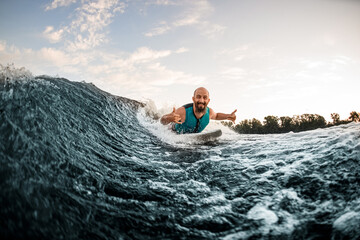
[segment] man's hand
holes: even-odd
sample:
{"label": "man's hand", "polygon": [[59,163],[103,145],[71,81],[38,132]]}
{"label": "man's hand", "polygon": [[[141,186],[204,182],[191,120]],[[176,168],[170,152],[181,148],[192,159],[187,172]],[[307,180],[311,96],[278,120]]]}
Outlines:
{"label": "man's hand", "polygon": [[235,114],[237,110],[237,109],[233,111],[227,119],[228,120],[232,121],[235,125],[236,116]]}
{"label": "man's hand", "polygon": [[160,121],[161,121],[162,124],[166,125],[170,123],[170,122],[179,123],[177,124],[182,124],[181,120],[181,116],[175,112],[175,107],[174,107],[172,112],[163,116]]}
{"label": "man's hand", "polygon": [[169,119],[170,121],[175,123],[182,124],[181,120],[181,116],[180,115],[175,113],[175,107],[173,107],[173,111],[168,115],[170,119]]}
{"label": "man's hand", "polygon": [[235,114],[237,110],[234,110],[231,114],[219,113],[215,113],[210,107],[210,119],[217,120],[228,120],[232,121],[235,125],[236,116]]}

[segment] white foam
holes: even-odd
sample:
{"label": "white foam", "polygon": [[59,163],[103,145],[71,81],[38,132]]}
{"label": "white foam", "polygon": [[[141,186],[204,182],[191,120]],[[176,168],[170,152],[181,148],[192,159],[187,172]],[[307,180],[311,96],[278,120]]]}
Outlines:
{"label": "white foam", "polygon": [[211,191],[211,189],[205,184],[207,183],[197,181],[192,179],[189,180],[178,184],[177,185],[177,186],[183,189],[186,189],[194,191],[192,192],[203,193],[210,193]]}
{"label": "white foam", "polygon": [[247,214],[247,216],[249,219],[258,220],[263,220],[266,225],[270,225],[277,222],[278,220],[278,218],[276,214],[275,213],[264,206],[258,204],[251,208]]}
{"label": "white foam", "polygon": [[160,190],[164,192],[172,193],[176,193],[176,190],[170,187],[168,182],[162,182],[147,180],[148,184],[149,184],[149,188],[155,190]]}
{"label": "white foam", "polygon": [[[165,126],[160,123],[159,118],[164,115],[171,112],[173,107],[168,107],[157,109],[155,104],[152,100],[148,100],[145,107],[139,111],[137,116],[140,123],[154,135],[162,141],[172,145],[176,145],[178,147],[191,147],[194,143],[198,143],[189,135],[185,134],[179,135],[172,131],[170,125]],[[235,132],[217,121],[211,120],[206,129],[204,129],[203,133],[210,132],[214,130],[221,129],[223,133],[219,140],[224,141],[230,141],[238,139],[240,135]]]}
{"label": "white foam", "polygon": [[222,215],[233,212],[230,204],[226,204],[224,205],[216,206],[204,207],[200,208],[193,214],[184,218],[184,222],[201,222],[205,220],[213,219],[220,215]]}
{"label": "white foam", "polygon": [[29,79],[33,79],[34,78],[31,72],[23,67],[19,68],[17,68],[13,65],[15,64],[9,64],[6,66],[2,66],[4,65],[0,64],[0,84],[4,84],[15,81],[25,81]]}
{"label": "white foam", "polygon": [[203,199],[200,201],[204,204],[213,204],[211,205],[220,204],[225,202],[229,202],[228,201],[225,197],[225,194],[222,192],[218,192],[213,195]]}
{"label": "white foam", "polygon": [[344,214],[337,219],[336,220],[333,224],[333,226],[334,228],[339,230],[346,229],[347,225],[352,222],[351,221],[351,220],[356,218],[360,218],[360,217],[359,213],[352,211]]}
{"label": "white foam", "polygon": [[350,236],[354,239],[358,239],[360,236],[359,226],[360,220],[360,214],[357,212],[351,211],[344,214],[337,219],[335,221],[333,224],[333,228],[338,232],[347,237],[351,237]]}
{"label": "white foam", "polygon": [[298,197],[297,192],[296,192],[292,189],[283,189],[278,191],[273,195],[273,199],[278,202],[279,202],[283,199],[286,198],[294,202],[301,203],[305,202],[300,198]]}
{"label": "white foam", "polygon": [[249,233],[245,231],[241,231],[239,232],[233,233],[226,236],[221,239],[225,240],[232,240],[245,239],[249,238]]}

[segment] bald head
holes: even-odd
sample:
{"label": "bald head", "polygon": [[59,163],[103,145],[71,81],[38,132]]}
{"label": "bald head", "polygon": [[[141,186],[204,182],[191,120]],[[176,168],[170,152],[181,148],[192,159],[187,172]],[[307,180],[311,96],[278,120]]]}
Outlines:
{"label": "bald head", "polygon": [[203,87],[198,87],[194,92],[193,101],[195,109],[195,112],[200,113],[205,113],[206,111],[207,106],[210,100],[209,95],[209,93],[207,89]]}
{"label": "bald head", "polygon": [[198,92],[204,94],[202,93],[206,93],[209,97],[209,93],[207,89],[203,87],[201,87],[197,88],[194,92],[194,95],[195,97]]}

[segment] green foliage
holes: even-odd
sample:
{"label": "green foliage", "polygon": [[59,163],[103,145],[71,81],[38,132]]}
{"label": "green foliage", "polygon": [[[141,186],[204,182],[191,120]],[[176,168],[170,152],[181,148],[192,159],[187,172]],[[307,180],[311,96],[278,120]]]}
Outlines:
{"label": "green foliage", "polygon": [[280,132],[279,123],[279,118],[276,116],[266,116],[264,119],[266,120],[263,123],[264,134],[265,133],[278,133]]}
{"label": "green foliage", "polygon": [[244,120],[242,121],[238,124],[236,125],[234,129],[235,131],[240,133],[247,134],[252,133],[251,130],[251,125],[249,121],[250,120]]}
{"label": "green foliage", "polygon": [[280,126],[281,132],[288,132],[292,131],[292,123],[293,119],[287,116],[282,116],[284,117],[280,117]]}
{"label": "green foliage", "polygon": [[349,120],[353,122],[358,122],[360,121],[360,117],[358,112],[354,111],[353,110],[350,114]]}
{"label": "green foliage", "polygon": [[234,126],[233,122],[229,121],[221,121],[221,123],[225,126],[230,127],[228,128],[233,128],[233,124]]}
{"label": "green foliage", "polygon": [[297,130],[301,131],[312,130],[318,128],[322,128],[326,127],[326,123],[325,118],[317,114],[304,114],[300,116],[300,122],[299,129]]}
{"label": "green foliage", "polygon": [[332,113],[331,117],[333,121],[332,123],[327,123],[324,117],[320,115],[316,114],[308,114],[296,115],[292,117],[285,116],[279,117],[270,115],[265,117],[263,123],[257,119],[246,119],[235,125],[231,122],[221,122],[225,125],[233,129],[237,132],[243,134],[257,134],[280,133],[286,133],[291,131],[296,132],[311,130],[315,129],[320,128],[330,127],[335,125],[344,124],[351,122],[351,121],[360,122],[360,114],[354,111],[350,113],[350,117],[346,120],[340,120],[340,116],[336,113]]}
{"label": "green foliage", "polygon": [[337,113],[333,113],[332,112],[331,117],[333,120],[333,124],[336,125],[340,122],[340,115]]}
{"label": "green foliage", "polygon": [[258,120],[254,118],[251,120],[252,132],[255,134],[262,134],[263,132],[263,128],[262,123]]}

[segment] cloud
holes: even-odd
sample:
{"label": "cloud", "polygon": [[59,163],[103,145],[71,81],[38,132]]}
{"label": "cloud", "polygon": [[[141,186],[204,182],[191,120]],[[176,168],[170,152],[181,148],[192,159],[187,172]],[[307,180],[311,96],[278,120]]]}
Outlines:
{"label": "cloud", "polygon": [[333,58],[333,63],[338,64],[345,65],[352,61],[352,59],[346,56],[337,56],[334,60]]}
{"label": "cloud", "polygon": [[42,48],[38,53],[40,58],[41,58],[49,62],[50,62],[59,67],[62,67],[70,63],[71,58],[67,56],[65,52],[52,48]]}
{"label": "cloud", "polygon": [[217,36],[222,35],[225,31],[226,29],[227,28],[218,24],[212,24],[205,22],[204,25],[203,30],[204,28],[203,35],[204,35],[211,39],[215,39]]}
{"label": "cloud", "polygon": [[[115,51],[113,49],[97,48],[108,41],[106,27],[111,24],[116,14],[124,12],[127,6],[124,2],[117,0],[99,0],[95,1],[84,0],[80,1],[54,1],[47,6],[46,10],[51,10],[60,7],[65,7],[76,2],[76,7],[69,16],[73,17],[66,23],[61,23],[61,27],[47,26],[41,34],[51,43],[57,43],[56,47],[49,46],[38,49],[19,48],[0,40],[0,62],[9,63],[13,62],[17,65],[25,66],[36,74],[59,75],[77,81],[83,79],[88,82],[92,82],[103,89],[115,94],[131,97],[136,97],[130,93],[145,94],[163,91],[164,87],[175,85],[197,85],[206,81],[205,77],[186,73],[175,69],[171,69],[163,63],[163,59],[172,55],[184,53],[190,50],[183,47],[171,50],[167,49],[156,50],[146,46],[140,47],[131,52]],[[165,5],[178,4],[180,2],[166,1],[157,1],[153,4]],[[178,22],[179,25],[190,24],[191,20],[184,15],[175,20],[188,19],[182,23]],[[168,31],[168,22],[160,22],[164,30],[158,29],[158,35],[162,31]]]}
{"label": "cloud", "polygon": [[164,87],[174,85],[198,85],[205,82],[207,78],[171,69],[159,62],[162,58],[166,58],[173,54],[179,54],[187,51],[186,47],[173,50],[156,50],[145,47],[141,47],[130,53],[118,53],[94,50],[90,50],[85,52],[70,52],[54,48],[42,48],[39,50],[35,50],[17,47],[0,40],[0,63],[16,63],[16,65],[25,66],[36,74],[40,74],[55,75],[60,73],[63,77],[67,77],[73,80],[79,80],[84,79],[88,82],[92,82],[106,91],[116,94],[136,98],[142,95],[146,96],[150,93],[161,92]]}
{"label": "cloud", "polygon": [[76,2],[78,0],[55,0],[53,1],[45,7],[45,9],[46,11],[55,9],[59,7],[65,7],[70,5]]}
{"label": "cloud", "polygon": [[159,26],[154,28],[150,31],[146,33],[145,32],[145,36],[150,37],[161,35],[171,30],[171,27],[164,21],[162,21],[159,25]]}
{"label": "cloud", "polygon": [[[274,53],[275,49],[272,47],[267,47],[261,46],[254,44],[245,44],[237,47],[220,50],[217,54],[217,58],[224,58],[228,60],[228,59],[232,59],[236,62],[238,62],[246,59],[247,60],[253,60],[258,59],[262,60],[259,62],[263,62],[266,59],[271,59],[274,57]],[[279,60],[279,57],[277,55],[276,60]]]}
{"label": "cloud", "polygon": [[182,47],[183,48],[180,48],[174,52],[179,54],[182,53],[190,51],[186,48]]}
{"label": "cloud", "polygon": [[167,86],[175,84],[195,85],[204,82],[205,78],[200,76],[196,76],[179,71],[171,70],[157,61],[173,54],[178,54],[188,51],[184,47],[174,51],[164,50],[157,51],[146,47],[139,47],[137,50],[121,59],[116,55],[103,55],[106,59],[107,64],[97,68],[92,68],[91,71],[95,71],[105,73],[109,75],[118,77],[116,81],[119,86],[126,85],[127,87],[136,85],[140,83],[144,85],[154,87]]}
{"label": "cloud", "polygon": [[221,72],[220,75],[225,79],[236,80],[243,79],[247,74],[246,70],[242,69],[244,68],[234,67],[229,67]]}
{"label": "cloud", "polygon": [[24,66],[32,71],[36,74],[42,74],[55,75],[61,73],[66,75],[77,76],[83,71],[85,71],[86,67],[91,67],[91,62],[94,57],[92,53],[73,53],[58,49],[54,48],[45,47],[38,50],[35,50],[27,48],[20,48],[14,45],[9,45],[4,41],[0,41],[0,62],[5,64],[8,63],[13,63],[19,66]]}
{"label": "cloud", "polygon": [[200,16],[198,15],[194,15],[190,14],[182,18],[175,21],[172,25],[175,27],[179,27],[192,25],[200,23],[199,22]]}
{"label": "cloud", "polygon": [[98,46],[103,43],[107,42],[106,34],[102,30],[111,23],[113,18],[117,12],[123,13],[126,6],[125,4],[116,0],[99,0],[95,2],[90,2],[84,3],[81,7],[76,10],[77,14],[77,18],[73,21],[67,29],[68,32],[73,35],[74,39],[70,42],[69,40],[68,49],[74,51],[78,49],[85,50]]}
{"label": "cloud", "polygon": [[168,56],[171,54],[171,51],[167,50],[168,51],[155,51],[150,49],[146,47],[142,47],[138,49],[130,56],[130,61],[135,63],[142,62],[148,62],[152,60]]}
{"label": "cloud", "polygon": [[[161,35],[180,27],[191,26],[197,26],[204,35],[210,38],[214,38],[219,35],[221,35],[225,31],[226,27],[222,26],[219,24],[213,24],[205,20],[214,10],[210,3],[206,0],[200,0],[198,1],[184,1],[178,2],[177,6],[184,8],[181,14],[176,17],[171,22],[165,21],[161,21],[158,25],[147,32],[144,35],[148,37],[152,37]],[[162,0],[158,5],[171,5],[169,4],[159,4],[163,2]]]}
{"label": "cloud", "polygon": [[4,41],[0,41],[0,52],[1,52],[5,51],[6,47],[6,42]]}
{"label": "cloud", "polygon": [[197,1],[191,1],[187,2],[190,3],[188,8],[187,9],[173,24],[175,27],[186,26],[192,25],[200,23],[202,19],[209,15],[210,13],[214,11],[214,10],[210,3],[206,0],[201,0]]}
{"label": "cloud", "polygon": [[[21,57],[21,55],[22,51],[14,45],[9,45],[6,41],[0,40],[0,62],[5,63],[11,63],[13,58],[17,58]],[[24,50],[24,52],[28,52],[28,50]]]}
{"label": "cloud", "polygon": [[147,2],[146,0],[146,5],[177,5],[179,4],[175,1],[167,0],[148,0]]}
{"label": "cloud", "polygon": [[333,36],[326,35],[325,37],[324,35],[322,40],[324,45],[331,47],[335,46],[337,42],[336,38],[332,37]]}
{"label": "cloud", "polygon": [[205,78],[200,76],[194,76],[190,74],[186,74],[180,71],[176,71],[170,70],[163,66],[159,63],[155,63],[147,66],[148,71],[149,69],[149,73],[151,73],[151,78],[154,79],[150,81],[150,84],[154,86],[167,86],[177,84],[193,85],[197,85],[201,84],[205,82]]}
{"label": "cloud", "polygon": [[[99,0],[95,1],[83,0],[81,6],[75,9],[75,18],[67,25],[55,31],[53,26],[47,26],[43,33],[43,34],[51,43],[55,43],[65,39],[65,46],[68,51],[72,51],[87,50],[99,46],[108,41],[106,31],[105,33],[106,28],[113,20],[114,16],[118,13],[123,13],[126,7],[126,4],[117,0]],[[49,6],[54,6],[53,9],[58,6],[67,6],[74,1],[55,1]]]}
{"label": "cloud", "polygon": [[52,26],[47,26],[43,33],[43,36],[47,39],[52,43],[56,43],[60,41],[62,38],[62,34],[63,36],[64,31],[63,29],[57,30],[59,31],[54,31],[54,27]]}

